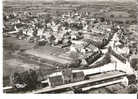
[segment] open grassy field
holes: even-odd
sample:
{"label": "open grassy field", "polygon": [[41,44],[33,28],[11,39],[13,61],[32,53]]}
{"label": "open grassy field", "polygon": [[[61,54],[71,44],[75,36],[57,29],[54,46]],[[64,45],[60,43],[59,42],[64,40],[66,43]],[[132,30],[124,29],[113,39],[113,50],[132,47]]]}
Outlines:
{"label": "open grassy field", "polygon": [[80,10],[80,11],[84,11],[84,9],[91,13],[98,12],[102,9],[108,9],[108,8],[112,10],[113,11],[122,11],[129,12],[131,13],[136,11],[136,3],[132,2],[122,2],[124,3],[116,2],[95,2],[97,1],[93,2],[72,2],[74,1],[68,2],[48,2],[40,1],[39,4],[36,0],[36,2],[28,2],[22,1],[24,2],[20,2],[14,1],[16,2],[3,2],[4,12],[5,14],[8,9],[5,8],[9,8],[12,12],[12,8],[14,12],[18,11],[17,12],[20,10],[21,11],[29,11],[37,13],[35,14],[42,12],[40,13],[46,12],[44,13],[51,12],[51,14],[54,12],[64,12],[76,9],[76,8]]}
{"label": "open grassy field", "polygon": [[20,48],[18,49],[23,48],[29,49],[34,45],[32,44],[31,44],[25,41],[19,40],[18,40],[15,38],[8,38],[4,39],[4,45],[3,49],[4,47],[3,58],[3,80],[4,78],[3,82],[4,80],[3,84],[4,86],[8,86],[9,84],[9,77],[12,73],[17,72],[21,72],[31,69],[40,69],[44,71],[42,72],[47,72],[44,74],[51,73],[53,71],[54,73],[53,68],[49,67],[50,66],[46,66],[39,64],[37,64],[28,60],[26,57],[26,59],[22,59],[18,57],[19,56],[15,54],[18,50],[14,51],[12,47],[12,46],[17,47],[15,46],[20,46]]}

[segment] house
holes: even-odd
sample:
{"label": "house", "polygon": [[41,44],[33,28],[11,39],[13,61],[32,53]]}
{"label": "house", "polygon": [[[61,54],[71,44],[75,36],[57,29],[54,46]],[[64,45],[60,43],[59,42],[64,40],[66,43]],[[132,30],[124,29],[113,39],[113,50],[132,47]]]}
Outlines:
{"label": "house", "polygon": [[107,16],[112,17],[129,17],[131,15],[129,13],[122,11],[113,11],[107,14],[109,15]]}
{"label": "house", "polygon": [[85,78],[84,72],[80,71],[81,72],[76,72],[72,73],[73,79],[72,83],[73,82],[76,82],[84,80]]}
{"label": "house", "polygon": [[[113,51],[111,47],[107,49],[109,50],[102,56],[100,58],[90,65],[90,67],[95,68],[100,67],[113,62],[114,64],[115,62],[115,68],[117,65],[117,63],[124,64],[124,66],[127,62],[127,60],[122,56],[118,54],[114,51]],[[123,66],[123,65],[122,64],[122,66]]]}
{"label": "house", "polygon": [[84,75],[83,71],[75,72],[71,72],[73,71],[69,68],[62,70],[60,76],[59,74],[55,75],[50,75],[48,78],[48,83],[50,87],[61,86],[59,85],[68,84],[74,82],[76,82],[81,81],[85,79],[85,75]]}
{"label": "house", "polygon": [[48,83],[50,87],[55,87],[56,86],[63,85],[64,84],[63,79],[61,75],[57,75],[59,76],[53,76],[48,78]]}
{"label": "house", "polygon": [[83,54],[84,55],[88,53],[98,52],[96,51],[100,50],[94,45],[90,42],[86,41],[72,41],[73,44],[70,46],[70,51],[73,52],[78,52]]}

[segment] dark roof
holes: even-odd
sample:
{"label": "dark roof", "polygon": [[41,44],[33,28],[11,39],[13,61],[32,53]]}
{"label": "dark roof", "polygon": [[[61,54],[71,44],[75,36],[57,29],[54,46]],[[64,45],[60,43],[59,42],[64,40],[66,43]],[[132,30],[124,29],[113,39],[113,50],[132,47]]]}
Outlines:
{"label": "dark roof", "polygon": [[97,61],[93,64],[90,65],[90,67],[94,68],[102,66],[111,62],[111,55],[112,55],[122,62],[125,63],[126,62],[126,58],[125,58],[122,56],[118,54],[114,51],[111,49],[109,49],[107,53],[106,53],[101,57],[102,59]]}
{"label": "dark roof", "polygon": [[80,78],[84,78],[84,72],[80,71],[82,72],[77,72],[73,73],[73,79]]}
{"label": "dark roof", "polygon": [[83,41],[87,42],[89,45],[89,43],[93,45],[98,48],[99,48],[99,45],[101,45],[101,42],[95,41],[88,39],[84,39]]}
{"label": "dark roof", "polygon": [[126,63],[126,58],[125,58],[121,55],[117,54],[115,51],[111,50],[110,53],[115,57],[121,61],[121,62]]}

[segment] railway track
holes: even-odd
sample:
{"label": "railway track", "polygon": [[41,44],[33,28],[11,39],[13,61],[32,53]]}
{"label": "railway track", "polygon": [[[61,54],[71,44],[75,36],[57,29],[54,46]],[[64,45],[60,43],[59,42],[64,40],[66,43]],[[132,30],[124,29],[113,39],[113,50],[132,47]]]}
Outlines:
{"label": "railway track", "polygon": [[32,93],[36,93],[34,94],[41,93],[47,93],[55,91],[53,92],[55,92],[59,90],[64,89],[75,87],[81,88],[83,91],[87,91],[88,90],[97,88],[102,87],[113,84],[119,83],[121,82],[123,78],[121,78],[126,76],[127,75],[123,72],[116,71],[112,71],[110,72],[106,72],[104,73],[91,76],[90,75],[88,80],[86,80],[82,81],[73,83],[71,83],[63,85],[57,86],[53,88],[49,87],[43,88],[39,90],[30,92]]}
{"label": "railway track", "polygon": [[[41,93],[53,93],[53,92],[57,93],[61,93],[72,92],[74,88],[77,88],[82,90],[82,92],[88,91],[90,90],[99,88],[115,84],[120,83],[123,81],[124,77],[128,76],[126,74],[126,73],[118,71],[108,71],[110,72],[106,72],[99,74],[97,74],[90,76],[87,77],[90,78],[79,82],[76,82],[67,84],[54,87],[50,87],[50,86],[43,88],[35,90],[28,92],[25,93],[29,93],[37,94]],[[15,89],[11,87],[13,86],[7,86],[9,87],[4,87],[4,92],[8,92],[13,93],[17,90],[13,90]],[[43,83],[48,83],[48,81],[47,81]]]}

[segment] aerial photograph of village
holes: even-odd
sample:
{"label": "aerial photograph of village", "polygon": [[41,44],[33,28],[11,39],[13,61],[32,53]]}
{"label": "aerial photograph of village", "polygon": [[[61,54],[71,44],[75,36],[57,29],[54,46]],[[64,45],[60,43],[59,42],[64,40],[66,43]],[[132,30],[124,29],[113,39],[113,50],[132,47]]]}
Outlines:
{"label": "aerial photograph of village", "polygon": [[134,94],[138,93],[138,0],[3,0],[3,71],[3,93],[13,93],[28,94],[26,93],[39,94]]}

